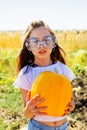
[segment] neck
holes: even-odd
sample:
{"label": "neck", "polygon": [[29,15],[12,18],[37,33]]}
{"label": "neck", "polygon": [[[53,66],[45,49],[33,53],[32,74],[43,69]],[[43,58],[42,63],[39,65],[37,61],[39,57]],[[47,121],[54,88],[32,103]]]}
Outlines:
{"label": "neck", "polygon": [[39,59],[35,60],[34,64],[38,65],[39,66],[48,66],[52,64],[52,60],[51,59],[47,60],[49,59],[45,60],[39,60],[41,59],[37,60]]}

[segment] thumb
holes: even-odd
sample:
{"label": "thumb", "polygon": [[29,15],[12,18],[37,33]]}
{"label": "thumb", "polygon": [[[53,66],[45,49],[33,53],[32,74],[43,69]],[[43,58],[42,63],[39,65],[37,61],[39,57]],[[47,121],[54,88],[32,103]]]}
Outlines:
{"label": "thumb", "polygon": [[30,99],[30,95],[31,93],[30,89],[27,93],[26,97],[26,101],[27,103]]}

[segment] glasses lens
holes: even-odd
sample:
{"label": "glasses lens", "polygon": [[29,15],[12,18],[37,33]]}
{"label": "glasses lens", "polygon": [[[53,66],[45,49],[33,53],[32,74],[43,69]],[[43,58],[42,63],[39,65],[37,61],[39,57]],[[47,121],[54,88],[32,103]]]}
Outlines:
{"label": "glasses lens", "polygon": [[27,49],[31,51],[37,48],[38,44],[38,40],[35,38],[31,38],[27,40],[26,45],[26,47],[29,48]]}
{"label": "glasses lens", "polygon": [[55,43],[52,36],[47,36],[47,38],[46,36],[44,40],[47,47],[52,49],[53,48],[55,47]]}
{"label": "glasses lens", "polygon": [[41,45],[42,45],[46,48],[50,48],[50,49],[54,48],[56,44],[55,43],[53,37],[51,35],[47,35],[47,37],[46,35],[42,41],[39,41],[39,40],[35,38],[31,38],[27,40],[26,45],[26,46],[28,49],[28,50],[32,51],[33,50],[37,50],[40,46]]}

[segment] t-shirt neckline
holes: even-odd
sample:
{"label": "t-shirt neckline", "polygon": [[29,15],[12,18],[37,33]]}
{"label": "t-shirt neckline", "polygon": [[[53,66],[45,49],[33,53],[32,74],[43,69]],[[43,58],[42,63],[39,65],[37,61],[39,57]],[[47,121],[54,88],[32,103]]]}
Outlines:
{"label": "t-shirt neckline", "polygon": [[57,61],[53,61],[51,65],[45,66],[38,66],[37,64],[33,64],[31,65],[33,68],[38,67],[46,67],[51,66],[57,63]]}

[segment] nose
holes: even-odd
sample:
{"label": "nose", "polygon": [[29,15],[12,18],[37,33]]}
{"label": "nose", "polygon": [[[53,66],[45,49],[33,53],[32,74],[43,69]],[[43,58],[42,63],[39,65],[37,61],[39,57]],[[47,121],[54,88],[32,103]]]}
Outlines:
{"label": "nose", "polygon": [[45,47],[46,47],[46,43],[45,45],[44,41],[41,41],[40,43],[39,41],[38,48]]}
{"label": "nose", "polygon": [[40,48],[44,48],[45,47],[44,44],[40,44],[39,47]]}

